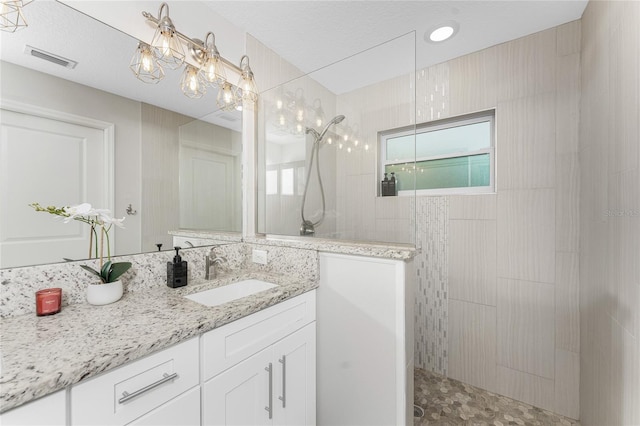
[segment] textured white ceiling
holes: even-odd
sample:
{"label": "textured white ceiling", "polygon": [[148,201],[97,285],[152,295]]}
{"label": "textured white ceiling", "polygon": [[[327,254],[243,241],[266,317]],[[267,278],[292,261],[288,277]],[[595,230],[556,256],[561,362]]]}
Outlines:
{"label": "textured white ceiling", "polygon": [[[504,1],[371,1],[222,1],[210,0],[205,2],[210,8],[253,36],[304,72],[308,73],[415,30],[416,67],[421,68],[530,34],[580,18],[588,0]],[[440,44],[424,42],[424,32],[449,19],[456,21],[461,29],[455,37]],[[335,77],[321,82],[338,94],[353,87],[358,77],[352,74],[337,73]],[[393,62],[382,56],[371,69],[393,67]]]}
{"label": "textured white ceiling", "polygon": [[[138,40],[95,19],[56,1],[39,0],[28,4],[23,11],[30,26],[14,33],[0,32],[0,59],[121,96],[151,104],[239,131],[242,125],[240,113],[220,111],[216,105],[216,91],[212,89],[201,99],[190,99],[183,95],[180,89],[181,71],[166,69],[166,77],[157,84],[146,84],[136,79],[128,66],[135,51]],[[25,54],[25,44],[79,62],[75,69],[68,69]],[[120,21],[145,28],[145,20],[140,13],[144,3],[129,14],[120,14]],[[157,7],[150,3],[148,10],[155,14]],[[205,13],[210,11],[205,7]]]}
{"label": "textured white ceiling", "polygon": [[[243,29],[306,73],[317,70],[312,76],[335,93],[341,93],[449,59],[580,18],[587,0],[507,1],[339,1],[225,1],[203,0],[199,1],[170,1],[172,18],[182,31],[195,37],[209,29],[216,31],[218,45],[223,55],[233,60],[242,50]],[[12,34],[1,33],[1,59],[134,99],[154,104],[195,117],[216,113],[214,92],[199,100],[188,99],[180,93],[178,85],[180,72],[168,70],[166,79],[156,85],[146,85],[135,79],[128,68],[137,40],[114,28],[144,39],[150,30],[139,13],[143,9],[156,14],[160,1],[64,1],[103,20],[108,26],[52,0],[37,0],[24,9],[30,23],[29,28]],[[80,62],[76,69],[69,70],[23,55],[25,43]],[[461,27],[456,37],[442,44],[427,43],[423,39],[424,32],[435,24],[454,19]]]}

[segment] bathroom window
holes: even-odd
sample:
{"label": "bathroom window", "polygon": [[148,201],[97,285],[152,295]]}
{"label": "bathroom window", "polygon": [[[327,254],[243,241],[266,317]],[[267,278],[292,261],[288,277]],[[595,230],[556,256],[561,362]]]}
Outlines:
{"label": "bathroom window", "polygon": [[266,172],[266,195],[302,195],[304,188],[304,176],[305,170],[304,161],[295,162],[269,165],[268,164]]}
{"label": "bathroom window", "polygon": [[392,171],[397,180],[398,195],[413,193],[415,184],[416,195],[430,195],[460,193],[481,193],[494,192],[494,172],[495,166],[494,145],[495,133],[494,129],[495,115],[494,110],[420,124],[415,127],[415,135],[413,127],[379,133],[380,149],[380,182],[384,177],[385,172],[390,179]]}

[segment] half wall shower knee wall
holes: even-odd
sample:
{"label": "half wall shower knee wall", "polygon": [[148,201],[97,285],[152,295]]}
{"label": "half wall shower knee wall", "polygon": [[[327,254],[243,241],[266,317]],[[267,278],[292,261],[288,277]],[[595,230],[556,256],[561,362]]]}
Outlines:
{"label": "half wall shower knee wall", "polygon": [[378,133],[386,130],[415,125],[415,34],[409,33],[304,75],[292,66],[287,70],[282,59],[278,71],[284,75],[302,75],[262,92],[258,111],[258,233],[287,236],[313,235],[320,238],[406,243],[415,242],[415,196],[379,197],[380,178],[377,174]]}

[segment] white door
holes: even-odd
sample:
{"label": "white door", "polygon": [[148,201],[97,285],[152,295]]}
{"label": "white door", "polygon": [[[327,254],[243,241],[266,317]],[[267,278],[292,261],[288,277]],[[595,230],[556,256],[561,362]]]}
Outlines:
{"label": "white door", "polygon": [[45,207],[51,205],[59,207],[87,202],[98,208],[111,208],[110,192],[112,172],[109,168],[110,145],[105,139],[103,130],[27,114],[1,110],[0,125],[0,267],[7,267],[56,262],[61,262],[63,258],[84,259],[89,257],[89,226],[75,221],[65,224],[46,213],[36,212],[28,204],[36,202]]}
{"label": "white door", "polygon": [[316,394],[315,390],[316,384],[315,376],[316,372],[315,358],[316,354],[316,338],[315,321],[277,343],[273,346],[274,360],[274,424],[278,425],[301,426],[311,426],[316,424],[316,415],[315,406]]}
{"label": "white door", "polygon": [[209,380],[204,386],[203,403],[203,425],[218,426],[251,426],[272,425],[272,420],[266,408],[270,407],[270,385],[273,386],[273,369],[271,375],[271,384],[268,368],[273,368],[272,357],[272,348],[269,347]]}
{"label": "white door", "polygon": [[236,176],[236,158],[231,155],[227,155],[204,149],[181,145],[180,150],[180,227],[184,229],[200,229],[226,231],[234,230],[234,216],[240,213],[236,211],[236,198],[238,182]]}

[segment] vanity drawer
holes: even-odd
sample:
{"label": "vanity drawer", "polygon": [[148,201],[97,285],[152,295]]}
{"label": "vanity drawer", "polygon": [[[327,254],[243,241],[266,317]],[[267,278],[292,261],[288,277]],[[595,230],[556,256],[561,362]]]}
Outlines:
{"label": "vanity drawer", "polygon": [[315,290],[313,290],[233,322],[220,328],[208,332],[203,335],[203,367],[204,381],[209,379],[315,320],[316,313]]}
{"label": "vanity drawer", "polygon": [[71,392],[71,425],[123,425],[128,423],[199,384],[199,354],[198,337],[189,340],[120,367],[72,387]]}

